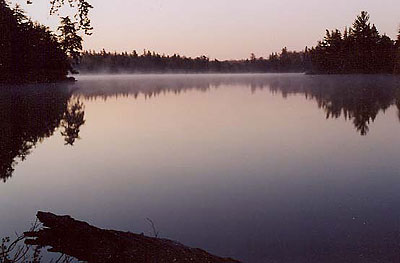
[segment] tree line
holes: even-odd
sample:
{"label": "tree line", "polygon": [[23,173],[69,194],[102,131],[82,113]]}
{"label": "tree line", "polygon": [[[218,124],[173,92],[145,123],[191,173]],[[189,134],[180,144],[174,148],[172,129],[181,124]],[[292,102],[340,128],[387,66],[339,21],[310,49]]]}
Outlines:
{"label": "tree line", "polygon": [[368,74],[383,73],[387,74],[400,73],[400,31],[396,41],[384,34],[380,34],[375,25],[370,23],[370,15],[366,12],[361,12],[351,27],[347,28],[342,32],[338,29],[330,31],[327,29],[325,38],[317,44],[317,46],[310,51],[311,57],[311,72],[318,74]]}
{"label": "tree line", "polygon": [[144,50],[143,54],[138,55],[137,51],[119,53],[102,50],[101,52],[89,51],[84,52],[79,68],[83,73],[102,72],[118,73],[147,72],[276,72],[306,72],[316,74],[384,74],[400,73],[400,30],[397,40],[393,40],[385,34],[380,34],[375,25],[370,23],[370,15],[366,12],[361,12],[351,27],[347,28],[342,32],[338,30],[327,30],[324,39],[318,42],[317,46],[310,48],[306,47],[303,52],[289,51],[284,47],[280,53],[273,53],[267,58],[258,58],[252,53],[249,59],[220,61],[216,59],[212,60],[205,56],[193,58],[182,56],[175,54],[170,56]]}
{"label": "tree line", "polygon": [[[33,21],[17,6],[11,8],[6,0],[0,0],[0,83],[43,82],[53,82],[67,79],[68,73],[76,73],[76,69],[83,73],[95,73],[99,72],[116,73],[188,73],[201,72],[208,73],[285,72],[307,72],[317,74],[400,74],[400,30],[397,40],[393,40],[385,34],[380,34],[375,25],[370,23],[370,15],[366,12],[362,12],[357,18],[351,27],[347,28],[342,32],[338,29],[325,32],[326,36],[314,47],[297,52],[283,48],[281,52],[270,54],[267,58],[257,57],[252,53],[249,59],[237,60],[225,60],[211,59],[205,55],[194,58],[182,56],[178,54],[170,55],[160,54],[144,50],[140,56],[137,51],[117,53],[104,50],[99,52],[93,51],[82,51],[82,44],[83,40],[79,33],[91,34],[92,29],[88,13],[92,6],[84,0],[70,0],[72,5],[76,4],[77,10],[75,18],[65,17],[60,17],[61,21],[56,34],[47,27]],[[52,2],[51,13],[57,13],[64,1],[56,0]]]}
{"label": "tree line", "polygon": [[74,22],[68,17],[61,17],[61,23],[58,29],[59,34],[52,33],[49,28],[31,20],[27,17],[22,9],[18,6],[12,7],[4,0],[0,0],[0,82],[5,83],[42,82],[50,82],[66,80],[69,72],[74,72],[73,68],[74,62],[78,60],[82,46],[82,39],[78,34],[79,27],[78,22]]}
{"label": "tree line", "polygon": [[167,72],[181,72],[185,73],[196,72],[213,72],[217,73],[222,72],[302,72],[306,66],[308,53],[302,52],[288,51],[285,47],[281,53],[272,53],[268,59],[262,57],[258,58],[252,53],[250,58],[242,60],[226,60],[222,61],[217,59],[212,60],[206,56],[201,56],[194,58],[182,56],[178,54],[170,55],[161,54],[154,52],[144,50],[140,56],[136,50],[130,53],[126,52],[119,53],[103,50],[99,52],[93,51],[87,51],[83,52],[81,60],[77,68],[80,72],[85,73],[105,72],[112,73],[126,73]]}

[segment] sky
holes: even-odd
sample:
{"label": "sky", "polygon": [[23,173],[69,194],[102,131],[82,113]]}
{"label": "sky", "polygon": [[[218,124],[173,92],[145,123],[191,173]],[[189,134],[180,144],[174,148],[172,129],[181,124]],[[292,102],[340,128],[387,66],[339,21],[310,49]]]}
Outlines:
{"label": "sky", "polygon": [[[352,24],[356,16],[363,10],[370,12],[372,22],[376,25],[379,31],[395,38],[397,32],[400,25],[400,0],[394,0],[286,0],[173,0],[88,0],[95,7],[91,12],[91,17],[94,28],[93,36],[85,37],[84,48],[93,50],[126,51],[130,52],[135,49],[141,54],[144,49],[166,54],[179,54],[193,57],[205,55],[211,58],[224,59],[235,59],[248,58],[252,52],[258,57],[267,57],[272,52],[278,52],[284,47],[293,50],[301,50],[308,46],[314,46],[325,34],[326,29],[343,28]],[[58,22],[58,18],[49,15],[48,0],[34,0],[32,5],[21,5],[33,19],[55,28]],[[14,2],[24,3],[26,0],[14,0]]]}

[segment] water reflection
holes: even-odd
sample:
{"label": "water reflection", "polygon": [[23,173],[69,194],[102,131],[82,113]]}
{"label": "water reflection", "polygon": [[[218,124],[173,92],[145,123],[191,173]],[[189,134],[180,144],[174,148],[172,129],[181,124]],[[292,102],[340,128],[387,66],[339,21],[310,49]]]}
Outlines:
{"label": "water reflection", "polygon": [[332,76],[328,77],[320,76],[311,76],[304,79],[303,83],[296,82],[276,83],[269,88],[274,92],[281,92],[284,97],[290,94],[302,93],[309,99],[317,101],[319,107],[325,111],[327,119],[332,118],[338,118],[342,116],[347,120],[352,121],[357,131],[364,136],[369,132],[369,126],[376,118],[380,111],[384,112],[395,103],[399,106],[399,84],[398,79],[390,76],[382,76],[378,77],[374,76]]}
{"label": "water reflection", "polygon": [[[242,259],[246,262],[363,262],[358,255],[381,262],[397,262],[399,238],[398,227],[400,193],[398,157],[400,146],[396,139],[400,127],[395,113],[400,104],[398,79],[386,76],[224,75],[188,76],[100,76],[83,78],[70,89],[58,88],[12,92],[1,91],[1,167],[11,167],[11,174],[25,149],[53,134],[54,138],[36,152],[32,162],[21,165],[11,183],[2,186],[2,232],[20,230],[27,225],[21,218],[28,218],[39,209],[71,214],[100,226],[136,232],[148,231],[145,216],[156,220],[162,235],[217,254]],[[367,138],[361,138],[359,134],[368,134]],[[325,117],[338,120],[325,121]]]}
{"label": "water reflection", "polygon": [[66,143],[73,145],[75,139],[79,137],[79,127],[84,124],[84,116],[83,105],[78,101],[71,101],[72,91],[66,85],[43,85],[41,86],[13,87],[3,87],[0,91],[0,135],[0,178],[5,182],[11,177],[19,160],[23,162],[36,146],[46,138],[52,136],[60,125],[65,129],[61,132],[65,139]]}
{"label": "water reflection", "polygon": [[61,134],[64,138],[65,144],[73,146],[79,137],[81,126],[85,124],[85,107],[82,100],[96,100],[132,96],[137,99],[141,94],[148,100],[167,93],[179,94],[191,90],[199,90],[204,92],[224,86],[241,86],[248,87],[254,93],[264,90],[279,94],[285,98],[291,95],[302,95],[309,100],[316,101],[319,108],[324,111],[327,119],[341,117],[352,122],[358,133],[363,136],[368,134],[370,125],[380,112],[385,112],[391,105],[396,105],[399,110],[398,115],[400,120],[400,87],[398,78],[391,76],[308,76],[296,74],[280,74],[256,75],[149,75],[141,76],[107,76],[83,77],[73,88],[62,85],[49,85],[22,87],[17,89],[3,87],[0,92],[0,135],[0,177],[4,182],[11,177],[18,160],[23,161],[37,144],[53,134],[61,126]]}
{"label": "water reflection", "polygon": [[84,109],[84,104],[77,99],[71,99],[68,104],[67,110],[64,114],[64,117],[61,123],[62,130],[60,134],[64,136],[65,144],[73,146],[76,140],[80,139],[79,134],[81,126],[85,124],[85,120],[84,118],[85,114]]}
{"label": "water reflection", "polygon": [[222,86],[249,86],[252,92],[266,89],[273,93],[280,93],[285,99],[290,95],[302,94],[308,99],[316,101],[319,108],[323,109],[327,119],[343,117],[353,123],[356,130],[363,136],[368,134],[370,125],[380,112],[384,112],[395,103],[398,108],[400,120],[400,82],[398,77],[386,75],[376,76],[363,75],[355,76],[309,76],[297,74],[281,74],[256,75],[199,75],[177,76],[139,76],[131,77],[127,76],[107,78],[96,80],[89,78],[83,78],[79,84],[78,94],[88,99],[101,99],[106,100],[111,97],[128,96],[132,95],[136,98],[141,94],[149,99],[169,92],[177,94],[193,89],[205,91]]}

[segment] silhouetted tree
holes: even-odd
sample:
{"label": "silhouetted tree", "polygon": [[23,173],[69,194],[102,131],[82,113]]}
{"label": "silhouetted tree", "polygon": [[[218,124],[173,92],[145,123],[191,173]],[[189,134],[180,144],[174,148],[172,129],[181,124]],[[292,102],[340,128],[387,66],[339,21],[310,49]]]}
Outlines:
{"label": "silhouetted tree", "polygon": [[[90,35],[93,28],[91,25],[91,21],[89,15],[90,11],[93,7],[88,1],[84,0],[49,0],[51,5],[50,14],[53,15],[60,15],[60,10],[64,5],[68,5],[70,8],[75,9],[74,17],[78,26],[77,27],[78,30],[83,30],[86,34]],[[33,4],[34,0],[25,0],[29,4]]]}
{"label": "silhouetted tree", "polygon": [[66,79],[68,72],[72,70],[67,54],[63,50],[56,36],[50,32],[48,28],[33,22],[27,18],[22,10],[18,6],[14,9],[10,8],[4,0],[0,0],[0,82],[8,82],[12,83],[21,82],[51,82]]}
{"label": "silhouetted tree", "polygon": [[[61,17],[61,24],[59,28],[60,35],[56,36],[46,27],[31,21],[19,7],[11,8],[6,0],[0,0],[0,82],[16,83],[25,82],[52,82],[66,79],[68,72],[75,72],[72,68],[69,58],[69,55],[76,64],[78,62],[82,48],[82,37],[77,33],[82,30],[87,34],[91,34],[92,27],[89,17],[89,12],[92,7],[86,0],[50,0],[51,7],[50,14],[60,15],[61,7],[66,4],[75,9],[75,14],[73,18],[67,17]],[[32,1],[28,0],[27,3],[32,5]]]}
{"label": "silhouetted tree", "polygon": [[83,41],[82,37],[78,35],[78,28],[76,22],[72,22],[69,17],[61,17],[61,25],[57,28],[60,33],[58,37],[62,50],[73,59],[77,65],[81,56],[82,46],[82,41]]}
{"label": "silhouetted tree", "polygon": [[320,41],[316,47],[311,50],[311,57],[312,71],[315,73],[333,74],[354,73],[363,73],[367,74],[376,73],[393,73],[395,65],[396,50],[395,46],[395,42],[385,35],[380,35],[375,25],[371,25],[369,21],[370,17],[368,13],[363,10],[349,29],[346,28],[343,34],[337,29],[332,31],[327,30],[324,40]]}

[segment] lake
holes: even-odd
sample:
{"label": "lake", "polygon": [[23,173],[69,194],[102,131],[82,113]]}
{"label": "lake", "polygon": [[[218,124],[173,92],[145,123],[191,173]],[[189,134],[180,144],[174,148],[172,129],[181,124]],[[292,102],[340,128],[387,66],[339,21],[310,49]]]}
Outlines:
{"label": "lake", "polygon": [[227,256],[248,262],[379,262],[394,262],[400,259],[400,79],[392,76],[311,76],[299,74],[268,74],[200,75],[118,75],[80,76],[75,84],[28,85],[10,88],[4,86],[0,91],[0,176],[3,180],[0,185],[0,232],[4,236],[26,230],[34,220],[38,210],[70,215],[100,227],[142,233],[151,235],[151,228],[146,218],[153,220],[162,237],[176,240],[192,247],[199,247],[220,256]]}

